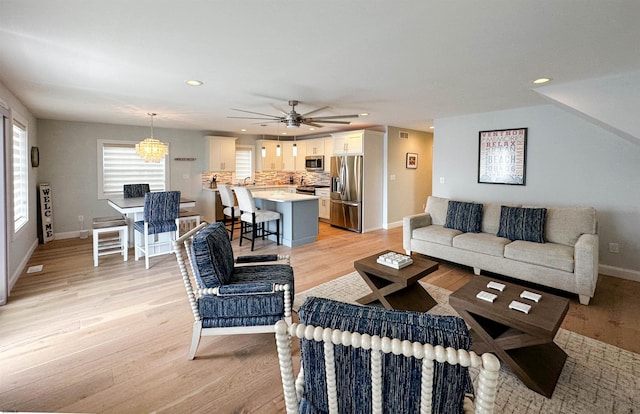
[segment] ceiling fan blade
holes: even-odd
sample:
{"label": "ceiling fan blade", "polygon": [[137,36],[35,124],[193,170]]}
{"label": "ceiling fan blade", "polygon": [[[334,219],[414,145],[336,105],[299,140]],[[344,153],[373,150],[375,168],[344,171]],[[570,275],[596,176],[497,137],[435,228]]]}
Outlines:
{"label": "ceiling fan blade", "polygon": [[320,108],[319,108],[306,113],[301,115],[303,117],[305,117],[311,114],[319,112],[326,109],[330,108],[330,106],[325,106]]}
{"label": "ceiling fan blade", "polygon": [[302,124],[314,127],[320,128],[324,127],[321,125],[316,123],[310,122],[301,122]]}
{"label": "ceiling fan blade", "polygon": [[249,117],[238,117],[230,116],[226,118],[245,119],[251,119],[264,120],[276,122],[280,122],[282,121],[278,118],[267,118]]}
{"label": "ceiling fan blade", "polygon": [[283,110],[283,109],[278,106],[274,104],[271,104],[271,106],[279,112],[286,116],[287,115],[289,114]]}
{"label": "ceiling fan blade", "polygon": [[318,121],[322,119],[331,119],[350,118],[358,118],[359,116],[358,114],[355,114],[351,115],[347,115],[327,116],[322,116],[315,118],[310,118],[317,121]]}
{"label": "ceiling fan blade", "polygon": [[250,111],[249,111],[238,109],[231,108],[232,110],[247,113],[266,116],[273,118],[281,118],[279,117],[274,115],[261,113]]}
{"label": "ceiling fan blade", "polygon": [[327,120],[327,121],[319,119],[315,119],[311,120],[310,119],[303,123],[307,123],[310,122],[317,123],[338,124],[343,124],[348,125],[353,123],[349,121],[331,121]]}

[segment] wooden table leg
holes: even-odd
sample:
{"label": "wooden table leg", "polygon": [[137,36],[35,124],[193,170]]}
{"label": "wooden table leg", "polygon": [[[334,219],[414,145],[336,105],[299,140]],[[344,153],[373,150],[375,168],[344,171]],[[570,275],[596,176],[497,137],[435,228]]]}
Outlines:
{"label": "wooden table leg", "polygon": [[426,312],[437,304],[437,303],[425,289],[417,282],[406,286],[383,279],[367,272],[357,271],[373,292],[357,300],[359,304],[368,304],[377,300],[381,302],[386,309],[407,310],[421,312]]}

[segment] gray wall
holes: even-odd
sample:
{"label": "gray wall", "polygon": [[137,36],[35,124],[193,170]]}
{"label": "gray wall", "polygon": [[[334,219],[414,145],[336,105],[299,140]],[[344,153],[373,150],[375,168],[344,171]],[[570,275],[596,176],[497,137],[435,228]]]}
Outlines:
{"label": "gray wall", "polygon": [[[424,204],[428,195],[432,193],[432,166],[433,134],[425,132],[389,126],[386,133],[387,145],[387,165],[385,178],[387,189],[386,193],[387,205],[385,228],[389,228],[401,226],[403,217],[424,210]],[[418,169],[406,169],[406,153],[418,153]],[[408,132],[408,139],[399,138],[399,131]],[[395,180],[391,180],[392,176],[395,176]]]}
{"label": "gray wall", "polygon": [[[78,237],[80,226],[78,216],[83,215],[85,219],[84,229],[90,229],[92,217],[113,215],[117,213],[102,199],[98,199],[97,144],[98,139],[111,140],[140,141],[150,135],[150,127],[145,127],[48,120],[38,120],[38,127],[41,161],[39,171],[39,181],[50,183],[53,197],[54,232],[57,238]],[[184,196],[198,199],[202,193],[201,173],[206,170],[205,165],[208,159],[205,132],[188,130],[179,130],[154,127],[154,137],[169,144],[170,179],[169,188],[173,190],[180,190]],[[174,161],[175,157],[195,157],[196,161]]]}
{"label": "gray wall", "polygon": [[[31,254],[37,246],[37,217],[36,213],[37,187],[39,168],[29,168],[29,222],[17,233],[13,235],[13,209],[9,206],[13,206],[13,195],[11,186],[6,190],[7,211],[3,205],[1,210],[6,216],[7,234],[3,234],[4,239],[0,253],[4,255],[5,243],[8,251],[8,270],[6,275],[4,269],[0,269],[0,277],[5,278],[0,285],[1,290],[12,287],[24,268]],[[12,117],[16,116],[20,120],[27,123],[28,146],[38,146],[38,133],[36,119],[26,107],[10,91],[4,84],[0,81],[0,100],[9,107]],[[5,160],[6,170],[3,175],[3,179],[11,167],[10,160],[12,153],[12,131],[10,126],[5,134],[5,150],[6,156]],[[0,292],[0,299],[4,296],[4,292]]]}
{"label": "gray wall", "polygon": [[[567,206],[571,205],[596,207],[599,225],[601,273],[640,280],[640,146],[555,106],[546,105],[533,107],[435,120],[433,184],[433,195],[465,200],[510,202],[527,204]],[[482,130],[513,128],[528,127],[526,186],[477,184],[478,148],[478,132]],[[609,242],[619,243],[620,254],[608,253]],[[439,182],[442,176],[444,184]]]}

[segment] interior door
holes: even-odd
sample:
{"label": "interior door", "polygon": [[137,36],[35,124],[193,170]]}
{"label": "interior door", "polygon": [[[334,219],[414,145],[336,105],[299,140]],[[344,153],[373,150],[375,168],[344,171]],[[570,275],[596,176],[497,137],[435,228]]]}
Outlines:
{"label": "interior door", "polygon": [[8,147],[7,137],[12,136],[9,132],[9,112],[0,105],[0,117],[2,128],[0,128],[0,140],[2,144],[0,148],[0,169],[3,173],[3,177],[0,181],[0,233],[3,235],[0,242],[0,249],[2,253],[0,256],[0,305],[6,304],[8,296],[9,285],[8,251],[9,239],[9,233],[7,227],[7,218],[8,214],[7,197],[8,181],[9,177],[7,173],[6,163],[7,145]]}

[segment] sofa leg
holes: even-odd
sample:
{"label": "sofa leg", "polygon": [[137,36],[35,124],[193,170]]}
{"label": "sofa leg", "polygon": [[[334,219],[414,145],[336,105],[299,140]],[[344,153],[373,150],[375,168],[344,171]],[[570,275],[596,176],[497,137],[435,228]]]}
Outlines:
{"label": "sofa leg", "polygon": [[591,298],[587,295],[579,295],[579,300],[580,304],[585,305],[589,305],[589,303]]}
{"label": "sofa leg", "polygon": [[481,269],[476,267],[474,267],[473,270],[475,275],[480,275],[481,273]]}

